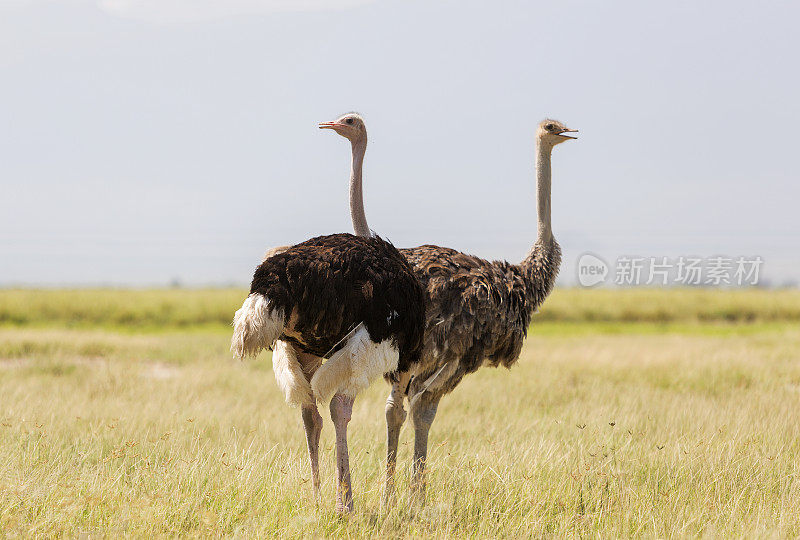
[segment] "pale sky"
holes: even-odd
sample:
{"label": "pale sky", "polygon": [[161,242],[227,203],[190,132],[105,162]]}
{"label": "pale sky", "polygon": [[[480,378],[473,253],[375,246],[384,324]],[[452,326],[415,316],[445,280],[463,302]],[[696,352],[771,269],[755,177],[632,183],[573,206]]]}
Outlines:
{"label": "pale sky", "polygon": [[611,261],[619,255],[664,256],[761,255],[764,275],[774,284],[800,279],[800,168],[798,164],[800,5],[796,2],[703,1],[519,2],[336,0],[0,0],[0,285],[164,284],[175,278],[188,285],[247,283],[265,248],[350,229],[347,193],[350,145],[331,132],[319,131],[316,124],[355,109],[364,115],[370,135],[364,178],[367,215],[372,229],[402,247],[434,242],[489,258],[522,259],[535,239],[534,126],[550,116],[580,130],[580,139],[557,147],[553,161],[553,229],[565,252],[562,283],[574,282],[576,258],[587,250]]}

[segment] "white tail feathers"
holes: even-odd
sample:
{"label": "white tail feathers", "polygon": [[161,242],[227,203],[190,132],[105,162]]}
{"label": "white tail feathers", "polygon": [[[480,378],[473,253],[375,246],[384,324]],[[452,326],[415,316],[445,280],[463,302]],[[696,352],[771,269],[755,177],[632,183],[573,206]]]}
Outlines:
{"label": "white tail feathers", "polygon": [[286,341],[276,340],[272,356],[273,370],[278,386],[284,394],[287,402],[291,406],[297,406],[313,403],[313,399],[311,387],[302,369],[293,346]]}
{"label": "white tail feathers", "polygon": [[235,314],[233,321],[234,331],[231,343],[231,350],[236,358],[242,358],[249,356],[255,356],[262,350],[271,346],[274,341],[279,337],[283,330],[284,324],[284,315],[282,310],[270,310],[268,299],[261,294],[253,293],[248,296],[241,307]]}
{"label": "white tail feathers", "polygon": [[340,393],[350,397],[355,397],[357,393],[368,387],[371,382],[385,373],[396,370],[399,359],[399,352],[388,339],[377,344],[370,339],[368,332],[362,323],[357,329],[353,336],[349,338],[344,347],[335,353],[316,371],[311,380],[311,387],[315,398],[322,403],[329,401],[334,394]]}

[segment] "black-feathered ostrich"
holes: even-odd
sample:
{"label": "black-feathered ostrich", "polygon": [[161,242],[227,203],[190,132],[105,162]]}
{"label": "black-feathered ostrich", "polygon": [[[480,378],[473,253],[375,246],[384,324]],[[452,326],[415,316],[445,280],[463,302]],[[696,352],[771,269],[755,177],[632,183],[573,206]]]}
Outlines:
{"label": "black-feathered ostrich", "polygon": [[[511,367],[518,359],[532,314],[551,292],[560,266],[561,250],[551,231],[551,152],[556,145],[574,138],[567,133],[576,132],[556,120],[543,120],[536,131],[536,152],[538,237],[528,256],[518,266],[501,260],[492,262],[448,248],[430,245],[399,250],[412,265],[427,294],[426,327],[422,361],[413,371],[393,381],[386,407],[387,431],[387,470],[385,502],[391,502],[394,486],[393,480],[400,429],[406,417],[403,401],[408,396],[415,433],[412,485],[419,499],[424,500],[424,473],[429,430],[435,417],[440,399],[455,388],[465,375],[474,372],[482,365]],[[363,119],[354,112],[319,126],[332,129],[351,141],[355,153],[366,149],[366,130]],[[355,232],[361,236],[369,236],[370,232],[363,207],[360,162],[354,158],[351,179],[351,215]]]}
{"label": "black-feathered ostrich", "polygon": [[324,402],[331,398],[330,412],[336,433],[337,478],[338,482],[336,509],[341,512],[353,511],[353,503],[347,443],[347,425],[350,420],[355,395],[377,377],[390,372],[402,379],[420,359],[424,327],[424,292],[408,263],[392,245],[377,237],[365,238],[347,234],[316,237],[280,251],[265,259],[255,272],[249,295],[235,315],[231,349],[237,357],[254,356],[280,338],[280,352],[275,374],[288,402],[301,405],[311,464],[315,493],[319,491],[318,447],[322,421],[315,400]]}

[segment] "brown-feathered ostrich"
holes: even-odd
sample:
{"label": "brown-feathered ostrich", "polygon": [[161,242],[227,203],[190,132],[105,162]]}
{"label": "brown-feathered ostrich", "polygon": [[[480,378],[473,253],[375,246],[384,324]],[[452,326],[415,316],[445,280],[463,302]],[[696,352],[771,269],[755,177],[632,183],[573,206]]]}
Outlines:
{"label": "brown-feathered ostrich", "polygon": [[[533,313],[552,290],[560,265],[561,251],[551,232],[551,154],[554,146],[575,137],[566,134],[576,131],[555,120],[544,120],[539,124],[536,134],[536,152],[538,237],[528,256],[518,266],[501,260],[492,262],[448,248],[430,245],[399,250],[412,265],[427,294],[425,339],[421,362],[414,371],[394,381],[386,406],[387,432],[387,471],[385,501],[390,502],[393,495],[393,480],[400,429],[406,417],[403,402],[408,396],[415,435],[412,484],[418,497],[424,500],[424,473],[429,431],[436,414],[440,399],[455,388],[465,375],[476,371],[481,365],[510,367],[517,361]],[[366,148],[366,130],[361,116],[351,113],[321,126],[333,129],[350,140],[354,148]],[[352,199],[362,197],[360,163],[358,173],[351,174],[351,215],[355,233],[367,237],[370,232],[361,200]]]}
{"label": "brown-feathered ostrich", "polygon": [[289,403],[301,405],[316,495],[319,489],[318,450],[322,419],[317,409],[316,400],[324,402],[330,399],[330,412],[336,433],[337,478],[338,482],[336,509],[341,512],[352,511],[353,503],[347,443],[347,428],[356,394],[380,375],[391,373],[402,379],[420,359],[424,327],[424,292],[408,263],[392,245],[378,237],[364,238],[348,234],[317,237],[278,252],[265,259],[255,272],[249,295],[235,315],[231,349],[237,357],[254,356],[278,340],[281,352],[275,371],[276,378]]}

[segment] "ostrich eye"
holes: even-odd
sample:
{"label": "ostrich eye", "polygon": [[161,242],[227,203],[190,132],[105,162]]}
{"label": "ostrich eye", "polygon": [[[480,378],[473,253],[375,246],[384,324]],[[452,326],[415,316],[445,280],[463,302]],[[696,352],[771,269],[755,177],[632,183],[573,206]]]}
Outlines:
{"label": "ostrich eye", "polygon": [[351,125],[354,123],[354,119],[352,118],[347,118],[345,121],[346,124]]}
{"label": "ostrich eye", "polygon": [[548,131],[554,131],[556,130],[556,126],[553,124],[549,124],[545,126]]}

